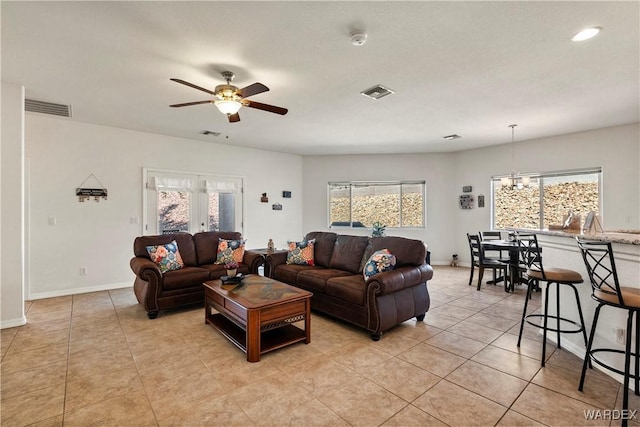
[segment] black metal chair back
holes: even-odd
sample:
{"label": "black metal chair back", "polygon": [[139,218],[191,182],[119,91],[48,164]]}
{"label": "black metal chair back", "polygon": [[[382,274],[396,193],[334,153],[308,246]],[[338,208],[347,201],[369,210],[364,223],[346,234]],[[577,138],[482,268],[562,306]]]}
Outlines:
{"label": "black metal chair back", "polygon": [[528,270],[539,271],[543,278],[546,279],[542,262],[542,256],[541,249],[538,243],[536,233],[517,233],[516,237],[519,247],[520,264]]}
{"label": "black metal chair back", "polygon": [[588,273],[592,288],[595,292],[597,290],[604,293],[617,296],[619,306],[625,306],[623,296],[621,291],[616,268],[612,247],[610,242],[584,240],[579,237],[575,237],[581,252]]}

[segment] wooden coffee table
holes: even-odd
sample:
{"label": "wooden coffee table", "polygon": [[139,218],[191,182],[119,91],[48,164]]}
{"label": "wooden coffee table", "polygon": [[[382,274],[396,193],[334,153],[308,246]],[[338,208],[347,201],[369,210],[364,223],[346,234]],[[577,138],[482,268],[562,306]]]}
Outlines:
{"label": "wooden coffee table", "polygon": [[[205,322],[211,325],[246,353],[248,362],[259,362],[261,354],[301,341],[310,343],[310,301],[312,293],[260,275],[247,275],[239,285],[223,285],[220,279],[204,282],[205,292]],[[293,324],[304,320],[304,330]]]}

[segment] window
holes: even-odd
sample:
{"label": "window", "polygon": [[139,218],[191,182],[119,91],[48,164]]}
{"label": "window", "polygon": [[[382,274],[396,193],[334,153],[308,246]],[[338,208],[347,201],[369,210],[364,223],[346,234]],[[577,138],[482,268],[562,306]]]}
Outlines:
{"label": "window", "polygon": [[548,173],[532,176],[528,187],[513,189],[509,187],[502,187],[499,177],[493,177],[492,181],[493,195],[492,203],[493,213],[493,225],[494,229],[515,228],[548,229],[550,225],[561,225],[569,211],[580,215],[583,222],[590,210],[600,214],[601,206],[601,168],[585,170]]}
{"label": "window", "polygon": [[200,231],[237,231],[242,232],[242,179],[240,178],[165,172],[145,170],[146,181],[145,218],[145,234],[159,234],[177,232],[185,232],[194,233]]}
{"label": "window", "polygon": [[388,228],[423,228],[425,223],[425,181],[413,181],[411,182],[332,182],[328,183],[329,203],[329,226],[334,227],[338,226],[371,228],[375,222],[380,222]]}

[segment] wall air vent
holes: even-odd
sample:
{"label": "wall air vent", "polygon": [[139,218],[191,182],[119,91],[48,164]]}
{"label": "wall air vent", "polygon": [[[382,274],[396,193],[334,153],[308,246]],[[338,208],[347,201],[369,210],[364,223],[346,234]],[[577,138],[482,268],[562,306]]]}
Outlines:
{"label": "wall air vent", "polygon": [[25,99],[25,111],[46,114],[55,115],[65,117],[71,117],[71,105],[66,105],[53,103],[29,99]]}
{"label": "wall air vent", "polygon": [[377,85],[361,92],[361,94],[370,98],[377,100],[388,95],[395,93],[394,91],[381,85]]}

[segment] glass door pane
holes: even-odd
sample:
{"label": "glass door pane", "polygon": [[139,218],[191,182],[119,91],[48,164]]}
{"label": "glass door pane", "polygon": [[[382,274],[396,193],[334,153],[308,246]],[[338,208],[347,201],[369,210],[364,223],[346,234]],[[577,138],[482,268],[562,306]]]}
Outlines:
{"label": "glass door pane", "polygon": [[181,232],[190,232],[191,193],[184,191],[160,190],[158,192],[157,210],[158,220],[158,233],[163,234]]}

